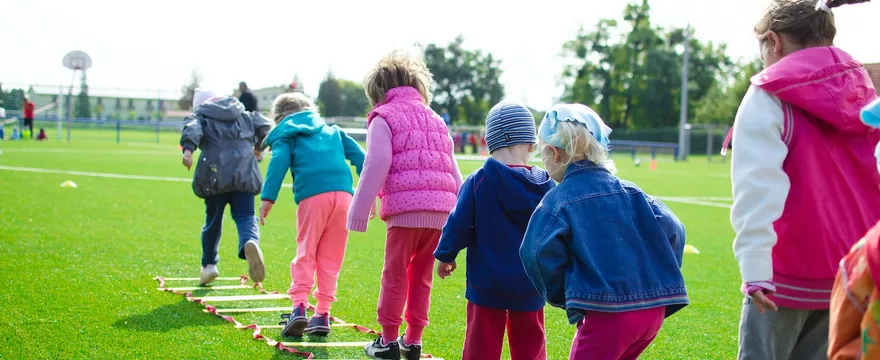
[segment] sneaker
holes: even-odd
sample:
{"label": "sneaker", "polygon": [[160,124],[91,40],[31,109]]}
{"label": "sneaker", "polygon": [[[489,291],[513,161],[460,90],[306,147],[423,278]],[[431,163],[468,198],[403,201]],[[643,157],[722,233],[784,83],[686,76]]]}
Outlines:
{"label": "sneaker", "polygon": [[215,264],[210,264],[201,268],[200,275],[200,286],[205,286],[213,282],[219,276],[219,272]]}
{"label": "sneaker", "polygon": [[400,359],[400,349],[397,341],[392,341],[387,344],[383,344],[383,339],[380,335],[374,342],[364,347],[366,356],[373,359]]}
{"label": "sneaker", "polygon": [[248,263],[250,279],[256,283],[261,282],[265,279],[265,269],[263,261],[263,255],[256,240],[250,240],[245,244],[244,249],[245,256]]}
{"label": "sneaker", "polygon": [[328,314],[314,314],[308,323],[304,330],[304,333],[316,335],[321,336],[327,336],[330,332],[330,322]]}
{"label": "sneaker", "polygon": [[397,341],[400,350],[401,358],[408,360],[416,360],[420,359],[422,347],[421,344],[417,344],[407,345],[404,340],[404,336],[401,336]]}
{"label": "sneaker", "polygon": [[286,324],[282,331],[283,335],[290,336],[302,336],[305,328],[309,322],[306,316],[306,310],[305,305],[301,304],[294,307],[292,311],[289,315]]}

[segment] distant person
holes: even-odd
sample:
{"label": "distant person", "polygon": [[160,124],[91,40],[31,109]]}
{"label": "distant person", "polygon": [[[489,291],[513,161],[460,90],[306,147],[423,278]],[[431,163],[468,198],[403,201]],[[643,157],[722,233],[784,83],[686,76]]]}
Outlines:
{"label": "distant person", "polygon": [[[348,229],[365,233],[378,195],[381,199],[380,217],[386,224],[385,254],[377,310],[378,322],[382,327],[381,335],[364,349],[367,356],[376,359],[419,359],[422,351],[422,335],[429,322],[430,299],[433,281],[434,251],[438,244],[442,229],[455,205],[462,180],[452,147],[452,139],[442,119],[430,107],[433,79],[423,59],[400,52],[394,52],[381,59],[364,80],[365,94],[374,108],[368,116],[367,151],[363,172],[358,183],[348,220]],[[404,311],[407,324],[405,335],[399,333]]]}
{"label": "distant person", "polygon": [[227,205],[231,207],[232,216],[238,230],[238,258],[247,259],[251,281],[260,282],[266,277],[262,254],[259,244],[260,236],[254,209],[254,197],[261,192],[262,178],[254,154],[271,128],[269,120],[256,113],[245,111],[243,105],[233,97],[216,97],[213,92],[197,89],[194,98],[194,113],[186,118],[179,145],[183,148],[183,165],[190,169],[193,164],[193,151],[201,148],[191,188],[197,196],[204,199],[207,218],[201,234],[202,252],[200,284],[205,286],[218,278],[219,247],[224,212]]}
{"label": "distant person", "polygon": [[880,133],[860,121],[859,111],[876,98],[875,88],[865,68],[848,53],[834,46],[835,20],[830,8],[843,5],[845,0],[833,0],[816,5],[816,0],[774,0],[754,28],[764,64],[763,71],[751,78],[751,84],[738,110],[734,124],[731,174],[733,201],[730,217],[736,236],[732,245],[741,275],[741,290],[745,298],[739,328],[739,359],[784,359],[815,360],[828,358],[829,306],[833,283],[841,261],[848,251],[880,218],[880,189],[878,185],[876,161],[872,155],[880,137]]}
{"label": "distant person", "polygon": [[44,128],[40,128],[38,136],[36,138],[37,141],[44,141],[48,140],[48,138],[46,132]]}
{"label": "distant person", "polygon": [[239,89],[240,93],[239,98],[240,103],[244,105],[244,110],[248,112],[258,111],[258,105],[256,96],[252,92],[247,86],[246,82],[239,82]]}
{"label": "distant person", "polygon": [[489,110],[486,121],[488,147],[491,155],[480,168],[464,181],[455,207],[443,229],[440,242],[433,256],[438,260],[437,275],[442,279],[450,275],[457,267],[456,258],[462,250],[467,249],[466,298],[468,302],[465,340],[461,360],[501,360],[504,341],[504,334],[507,329],[511,360],[547,359],[544,326],[544,301],[526,275],[519,253],[530,218],[544,195],[556,185],[545,170],[529,165],[530,154],[536,143],[535,119],[527,108],[519,104],[501,103]]}
{"label": "distant person", "polygon": [[[22,101],[23,123],[22,132],[29,137],[33,137],[33,126],[34,120],[35,104],[28,97],[24,97]],[[27,128],[28,133],[24,133],[25,128]]]}
{"label": "distant person", "polygon": [[[880,323],[876,319],[876,314],[880,313],[880,259],[880,222],[878,222],[853,247],[841,262],[840,270],[836,277],[830,301],[830,320],[828,360],[875,359],[880,358]],[[874,128],[880,128],[880,98],[862,111],[861,115],[863,122]],[[880,152],[875,151],[876,161],[880,170]],[[880,151],[880,142],[876,148]]]}
{"label": "distant person", "polygon": [[10,140],[19,140],[21,137],[18,127],[13,127],[13,129],[11,135]]}
{"label": "distant person", "polygon": [[448,128],[451,124],[451,121],[450,116],[446,108],[443,108],[440,115],[441,115],[442,120],[443,119],[447,126]]}
{"label": "distant person", "polygon": [[[336,125],[327,125],[312,101],[301,92],[282,94],[275,99],[272,109],[276,126],[266,138],[266,144],[272,150],[264,187],[261,195],[260,220],[263,225],[276,200],[287,172],[292,174],[294,201],[296,205],[296,256],[290,264],[291,285],[288,291],[294,306],[281,333],[288,336],[301,336],[305,333],[324,336],[330,333],[330,309],[336,298],[338,279],[345,255],[348,233],[346,223],[353,194],[353,181],[350,167],[346,160],[361,174],[365,156],[364,149]],[[316,280],[318,285],[314,293],[317,302],[313,316],[309,320],[306,313],[309,295],[314,287]]]}

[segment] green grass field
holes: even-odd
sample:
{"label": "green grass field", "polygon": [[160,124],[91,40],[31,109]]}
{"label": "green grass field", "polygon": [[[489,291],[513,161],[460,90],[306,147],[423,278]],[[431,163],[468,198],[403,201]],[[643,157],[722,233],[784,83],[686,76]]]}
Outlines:
{"label": "green grass field", "polygon": [[[0,277],[5,288],[0,295],[0,358],[20,359],[175,358],[296,358],[252,339],[250,331],[238,329],[178,295],[157,291],[153,276],[197,277],[200,259],[199,232],[204,220],[204,207],[185,179],[192,176],[181,164],[174,137],[166,135],[158,146],[147,137],[141,143],[75,140],[71,143],[58,143],[50,133],[51,142],[0,142]],[[648,193],[663,197],[688,228],[688,243],[698,247],[702,254],[686,255],[683,268],[692,304],[668,320],[653,345],[642,357],[646,359],[728,359],[734,357],[740,305],[738,270],[730,249],[733,234],[728,221],[729,188],[728,166],[696,158],[687,163],[660,162],[657,171],[649,171],[646,161],[637,169],[625,155],[618,162],[621,177],[637,182]],[[375,308],[378,296],[385,226],[376,219],[367,234],[351,233],[333,314],[349,322],[377,329]],[[446,359],[459,359],[465,330],[464,270],[462,265],[452,278],[435,280],[432,298],[431,324],[425,333],[425,351]],[[290,190],[284,189],[262,233],[261,243],[267,265],[266,289],[285,291],[289,284],[289,263],[295,253],[295,208]],[[575,328],[567,324],[562,310],[547,307],[546,314],[549,359],[566,359]],[[246,263],[236,258],[234,224],[227,214],[221,248],[220,276],[236,276],[246,273]],[[363,358],[359,348],[303,348],[314,352],[317,358]],[[281,313],[236,314],[241,323],[276,324]],[[347,329],[336,329],[327,341],[371,341],[372,337]],[[287,300],[216,303],[218,307],[290,306]],[[115,178],[56,173],[68,171],[165,177],[161,180]],[[201,291],[195,294],[253,294],[253,290]],[[464,174],[478,168],[479,162],[459,162]],[[262,334],[281,340],[279,329],[266,329]],[[64,180],[75,180],[79,188],[60,188]],[[54,173],[25,171],[21,168],[51,169]],[[177,282],[170,286],[196,285]]]}

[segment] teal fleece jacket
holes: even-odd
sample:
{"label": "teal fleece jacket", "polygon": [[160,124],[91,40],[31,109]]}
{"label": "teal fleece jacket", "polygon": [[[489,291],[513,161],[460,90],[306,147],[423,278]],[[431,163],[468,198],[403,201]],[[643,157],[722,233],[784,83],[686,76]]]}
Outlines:
{"label": "teal fleece jacket", "polygon": [[357,142],[335,125],[327,125],[317,113],[307,110],[286,116],[266,137],[265,144],[271,148],[272,153],[261,195],[262,200],[275,202],[288,169],[293,177],[294,200],[296,204],[310,197],[328,192],[343,191],[353,193],[353,180],[347,160],[354,166],[358,175],[361,173],[366,152]]}

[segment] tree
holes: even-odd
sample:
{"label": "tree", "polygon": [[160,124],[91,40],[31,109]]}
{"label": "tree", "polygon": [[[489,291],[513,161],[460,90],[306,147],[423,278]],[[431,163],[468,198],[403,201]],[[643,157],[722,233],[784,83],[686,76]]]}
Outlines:
{"label": "tree", "polygon": [[195,92],[199,85],[202,81],[202,76],[193,70],[190,77],[188,84],[182,87],[182,93],[181,97],[179,101],[179,106],[180,110],[192,110],[193,106],[192,105]]}
{"label": "tree", "polygon": [[738,64],[734,67],[728,77],[733,79],[732,83],[721,82],[717,82],[697,105],[695,109],[695,115],[694,122],[704,124],[732,124],[740,103],[751,84],[750,78],[756,74],[761,70],[762,66],[760,59],[755,59],[749,62]]}
{"label": "tree", "polygon": [[501,62],[490,53],[485,54],[480,50],[468,50],[463,48],[464,37],[458,36],[444,48],[431,43],[426,47],[424,52],[426,64],[433,75],[435,81],[433,90],[434,96],[432,107],[437,113],[446,108],[453,122],[463,121],[469,124],[478,124],[483,122],[490,107],[500,101],[504,95],[504,86],[499,82],[502,72],[500,68]]}
{"label": "tree", "polygon": [[88,94],[88,89],[85,72],[83,72],[81,78],[81,85],[79,94],[77,96],[76,101],[74,105],[74,117],[79,118],[91,118],[91,107]]}
{"label": "tree", "polygon": [[368,112],[371,106],[368,99],[365,94],[363,86],[359,83],[354,81],[339,79],[338,82],[339,83],[342,97],[342,108],[341,115],[344,116],[358,117],[365,116]]}
{"label": "tree", "polygon": [[337,79],[334,78],[332,72],[328,72],[325,78],[319,86],[319,91],[317,101],[322,114],[327,117],[334,117],[341,116],[343,105],[341,87]]}
{"label": "tree", "polygon": [[[635,128],[673,126],[678,123],[681,94],[681,69],[683,61],[685,30],[676,28],[668,29],[652,26],[650,20],[650,7],[647,0],[643,0],[639,3],[631,3],[625,7],[621,23],[614,19],[601,19],[592,32],[586,32],[582,26],[575,39],[563,44],[563,54],[566,61],[562,76],[565,87],[562,99],[568,102],[577,102],[593,107],[612,128]],[[704,44],[692,36],[688,44],[690,51],[688,91],[689,118],[693,118],[695,105],[703,99],[734,63],[725,55],[725,45]]]}

